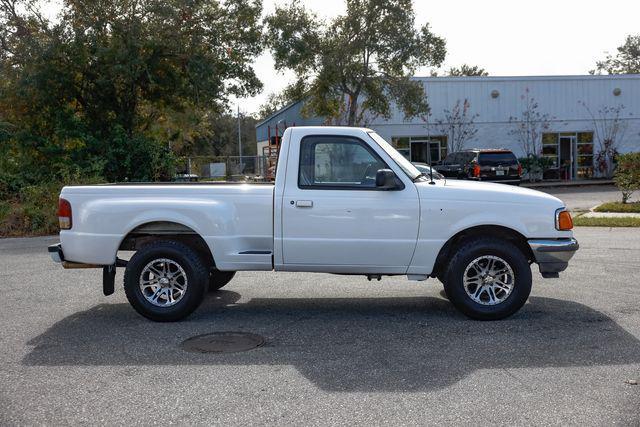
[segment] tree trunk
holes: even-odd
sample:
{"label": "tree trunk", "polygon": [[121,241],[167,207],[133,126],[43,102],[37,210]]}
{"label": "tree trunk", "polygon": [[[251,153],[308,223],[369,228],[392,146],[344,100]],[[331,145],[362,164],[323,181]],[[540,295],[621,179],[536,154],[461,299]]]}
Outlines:
{"label": "tree trunk", "polygon": [[353,95],[349,95],[349,103],[348,108],[347,125],[350,126],[355,126],[356,124],[357,113],[358,105],[358,96],[359,95],[355,94]]}

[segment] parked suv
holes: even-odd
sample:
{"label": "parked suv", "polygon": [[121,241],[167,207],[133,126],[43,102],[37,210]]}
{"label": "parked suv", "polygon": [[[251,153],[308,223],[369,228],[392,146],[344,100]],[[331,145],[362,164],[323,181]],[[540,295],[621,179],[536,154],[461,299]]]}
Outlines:
{"label": "parked suv", "polygon": [[464,151],[449,153],[440,165],[435,166],[436,170],[446,177],[450,178],[465,179],[469,179],[481,181],[491,181],[519,185],[521,180],[522,168],[513,152],[503,149],[473,149]]}

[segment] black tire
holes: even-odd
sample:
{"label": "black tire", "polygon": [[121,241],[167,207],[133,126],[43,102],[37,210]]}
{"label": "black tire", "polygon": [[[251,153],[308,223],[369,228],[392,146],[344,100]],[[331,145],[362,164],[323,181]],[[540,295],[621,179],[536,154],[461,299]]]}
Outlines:
{"label": "black tire", "polygon": [[[478,320],[496,320],[506,318],[519,310],[526,302],[531,290],[532,279],[530,266],[527,259],[520,249],[509,241],[493,238],[477,238],[462,243],[452,257],[447,268],[444,286],[448,298],[456,308],[469,317]],[[512,290],[503,301],[494,305],[487,305],[487,300],[482,304],[473,300],[472,296],[468,295],[464,285],[464,275],[467,268],[472,262],[484,256],[493,256],[504,260],[511,268],[514,276]],[[488,291],[483,295],[488,299]]]}
{"label": "black tire", "polygon": [[[208,287],[208,277],[209,271],[206,265],[196,251],[182,243],[170,240],[157,240],[143,247],[135,253],[128,263],[125,271],[124,282],[125,293],[129,302],[138,313],[151,320],[159,322],[171,322],[180,320],[191,314],[202,303]],[[148,264],[158,259],[166,259],[172,262],[171,266],[179,265],[186,277],[186,288],[180,299],[172,305],[162,307],[155,305],[144,296],[139,284],[143,271]],[[150,288],[152,292],[158,288]]]}
{"label": "black tire", "polygon": [[232,280],[236,273],[235,271],[227,271],[213,270],[210,274],[209,279],[209,283],[208,292],[214,292],[222,288]]}

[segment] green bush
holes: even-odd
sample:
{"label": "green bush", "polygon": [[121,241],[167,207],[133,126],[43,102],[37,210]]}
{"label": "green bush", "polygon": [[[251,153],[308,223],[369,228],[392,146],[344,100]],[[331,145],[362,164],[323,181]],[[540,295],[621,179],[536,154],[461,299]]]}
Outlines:
{"label": "green bush", "polygon": [[94,184],[104,182],[101,177],[91,177],[81,178],[76,176],[63,183],[55,181],[23,186],[18,192],[11,195],[12,199],[0,201],[0,236],[4,237],[13,236],[26,236],[54,234],[58,232],[57,208],[59,193],[64,185],[85,184]]}
{"label": "green bush", "polygon": [[614,177],[614,182],[622,194],[622,203],[627,203],[634,191],[640,189],[640,152],[619,155],[617,158],[617,168]]}
{"label": "green bush", "polygon": [[0,200],[0,224],[2,223],[11,211],[11,205],[8,201]]}
{"label": "green bush", "polygon": [[523,173],[527,174],[530,181],[533,181],[537,178],[542,179],[543,172],[551,167],[554,163],[551,158],[541,156],[529,155],[530,156],[519,158],[518,160],[523,169]]}

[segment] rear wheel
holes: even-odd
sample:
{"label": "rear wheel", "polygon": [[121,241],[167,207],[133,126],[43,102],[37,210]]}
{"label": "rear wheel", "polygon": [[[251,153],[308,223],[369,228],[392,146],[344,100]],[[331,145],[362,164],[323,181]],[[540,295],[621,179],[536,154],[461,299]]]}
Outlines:
{"label": "rear wheel", "polygon": [[179,242],[168,240],[160,240],[151,243],[138,250],[127,264],[124,280],[125,293],[129,302],[138,313],[152,320],[162,322],[177,321],[191,314],[202,303],[207,287],[208,270],[201,258],[192,248]]}
{"label": "rear wheel", "polygon": [[227,284],[232,280],[236,273],[235,271],[227,271],[213,270],[209,277],[209,286],[208,288],[209,292],[213,292],[219,290]]}
{"label": "rear wheel", "polygon": [[517,246],[508,241],[490,238],[479,238],[470,241],[464,242],[451,259],[445,276],[445,290],[449,299],[461,312],[472,318],[482,320],[494,320],[508,317],[520,309],[525,303],[531,291],[531,270],[527,259]]}

